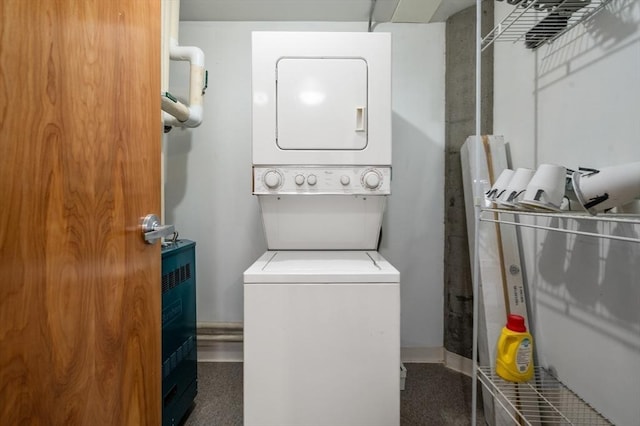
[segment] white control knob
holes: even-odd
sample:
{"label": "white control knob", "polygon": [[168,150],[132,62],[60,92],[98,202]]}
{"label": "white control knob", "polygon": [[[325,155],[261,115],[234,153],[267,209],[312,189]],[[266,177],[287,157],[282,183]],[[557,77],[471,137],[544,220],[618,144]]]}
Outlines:
{"label": "white control knob", "polygon": [[265,184],[268,188],[273,189],[277,187],[281,184],[281,177],[279,173],[273,170],[269,170],[271,171],[266,172],[263,178],[263,180]]}
{"label": "white control knob", "polygon": [[305,181],[305,177],[301,174],[297,174],[299,175],[296,175],[294,180],[295,180],[296,185],[300,186],[300,185],[304,184]]}
{"label": "white control knob", "polygon": [[316,184],[317,182],[317,178],[315,175],[311,174],[312,175],[308,175],[307,179],[307,183],[312,186]]}
{"label": "white control knob", "polygon": [[342,175],[340,179],[341,184],[345,186],[349,184],[350,182],[350,177],[346,175]]}
{"label": "white control knob", "polygon": [[364,186],[368,189],[376,189],[380,185],[381,179],[380,175],[374,171],[369,171],[364,174],[363,178],[363,182]]}

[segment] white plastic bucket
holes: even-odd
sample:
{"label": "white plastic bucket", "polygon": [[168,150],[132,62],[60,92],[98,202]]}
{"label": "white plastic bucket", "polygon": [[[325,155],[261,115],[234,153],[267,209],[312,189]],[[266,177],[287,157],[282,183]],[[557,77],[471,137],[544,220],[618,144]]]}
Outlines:
{"label": "white plastic bucket", "polygon": [[517,168],[510,180],[506,190],[501,196],[496,199],[496,202],[501,205],[509,207],[518,207],[517,203],[521,200],[527,186],[536,171],[526,168]]}
{"label": "white plastic bucket", "polygon": [[486,194],[486,199],[493,202],[498,198],[506,191],[508,184],[512,177],[514,173],[514,171],[510,169],[504,169],[496,180],[494,184],[491,188]]}
{"label": "white plastic bucket", "polygon": [[572,180],[573,187],[577,197],[583,208],[593,215],[606,210],[629,203],[640,196],[640,162],[635,162],[622,165],[607,167],[599,169],[583,169],[573,173]]}
{"label": "white plastic bucket", "polygon": [[566,167],[552,164],[541,164],[538,168],[528,185],[523,197],[519,204],[525,207],[530,207],[537,209],[559,211],[565,194],[566,176]]}

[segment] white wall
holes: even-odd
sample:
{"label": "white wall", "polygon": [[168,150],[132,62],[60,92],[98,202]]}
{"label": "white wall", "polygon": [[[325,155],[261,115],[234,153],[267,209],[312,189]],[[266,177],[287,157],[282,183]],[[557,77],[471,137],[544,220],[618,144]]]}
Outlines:
{"label": "white wall", "polygon": [[[580,25],[551,45],[532,52],[521,44],[499,43],[495,44],[494,133],[503,135],[510,144],[513,167],[532,167],[549,162],[576,168],[580,166],[599,167],[640,161],[640,1],[614,0],[586,26]],[[554,368],[566,384],[617,424],[637,424],[640,417],[640,255],[640,244],[564,235],[559,233],[527,230],[521,227],[530,289],[534,297],[535,340],[541,365]],[[640,226],[620,225],[595,225],[585,222],[568,221],[572,229],[601,231],[639,237]],[[496,20],[505,15],[510,7],[496,2]]]}
{"label": "white wall", "polygon": [[[250,33],[255,30],[366,31],[367,23],[237,22],[182,22],[180,26],[180,45],[198,45],[205,51],[210,84],[205,97],[203,125],[193,130],[175,129],[169,133],[166,148],[166,221],[176,225],[181,237],[197,240],[198,321],[243,321],[242,273],[266,248],[257,200],[251,193],[251,122]],[[444,24],[381,24],[374,30],[392,32],[393,74],[393,170],[392,193],[383,225],[381,253],[400,270],[402,301],[402,346],[417,348],[441,348],[443,343],[443,221],[442,189],[444,184]],[[187,64],[172,64],[171,92],[185,99]]]}

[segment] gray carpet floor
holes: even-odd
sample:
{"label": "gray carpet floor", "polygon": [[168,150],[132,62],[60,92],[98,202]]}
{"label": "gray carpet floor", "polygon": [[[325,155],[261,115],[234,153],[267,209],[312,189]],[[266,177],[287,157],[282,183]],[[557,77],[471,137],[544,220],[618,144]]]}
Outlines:
{"label": "gray carpet floor", "polygon": [[[406,364],[407,376],[405,383],[405,390],[401,392],[401,426],[466,426],[471,424],[471,378],[453,371],[439,364]],[[198,394],[189,414],[183,422],[183,426],[242,426],[242,363],[198,363]],[[482,404],[478,404],[478,424],[484,424],[481,408]]]}

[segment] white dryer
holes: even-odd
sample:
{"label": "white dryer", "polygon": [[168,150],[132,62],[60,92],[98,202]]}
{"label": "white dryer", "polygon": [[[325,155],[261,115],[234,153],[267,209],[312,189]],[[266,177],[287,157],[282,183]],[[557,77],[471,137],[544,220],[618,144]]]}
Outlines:
{"label": "white dryer", "polygon": [[391,42],[389,33],[375,33],[253,32],[252,37],[252,86],[253,96],[252,119],[252,159],[254,165],[372,165],[379,166],[391,164]]}
{"label": "white dryer", "polygon": [[400,343],[399,339],[400,319],[399,272],[375,251],[268,251],[244,273],[244,355],[244,425],[279,426],[377,426],[398,425],[400,416]]}
{"label": "white dryer", "polygon": [[259,199],[268,251],[244,273],[244,422],[246,426],[398,425],[400,421],[400,292],[398,271],[376,252],[387,198],[391,191],[390,34],[380,33],[321,33],[259,32],[252,35],[253,133],[253,192]]}

